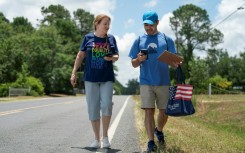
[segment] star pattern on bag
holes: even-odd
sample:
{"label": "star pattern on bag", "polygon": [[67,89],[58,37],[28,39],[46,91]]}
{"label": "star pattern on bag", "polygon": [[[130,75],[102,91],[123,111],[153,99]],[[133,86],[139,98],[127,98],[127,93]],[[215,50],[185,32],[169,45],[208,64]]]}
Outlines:
{"label": "star pattern on bag", "polygon": [[176,87],[170,87],[169,90],[169,94],[170,92],[169,98],[170,100],[174,100],[175,99],[176,89],[177,91]]}

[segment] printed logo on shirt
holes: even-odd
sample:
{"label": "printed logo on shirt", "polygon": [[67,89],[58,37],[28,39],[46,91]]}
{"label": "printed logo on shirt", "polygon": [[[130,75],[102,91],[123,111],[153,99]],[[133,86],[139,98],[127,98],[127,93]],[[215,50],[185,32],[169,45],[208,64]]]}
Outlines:
{"label": "printed logo on shirt", "polygon": [[91,68],[98,69],[102,69],[103,67],[103,65],[105,61],[103,57],[105,56],[105,54],[109,52],[109,48],[110,48],[108,43],[104,43],[98,42],[96,43],[94,43],[92,49],[92,55],[91,64]]}
{"label": "printed logo on shirt", "polygon": [[157,45],[154,43],[150,43],[148,46],[148,54],[153,54],[158,52],[156,51]]}

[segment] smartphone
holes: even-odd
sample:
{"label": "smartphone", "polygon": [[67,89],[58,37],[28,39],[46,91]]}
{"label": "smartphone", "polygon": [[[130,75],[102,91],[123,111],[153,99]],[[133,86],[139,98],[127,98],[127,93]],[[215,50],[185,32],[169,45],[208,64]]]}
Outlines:
{"label": "smartphone", "polygon": [[142,54],[147,56],[146,60],[147,58],[148,60],[148,50],[146,49],[141,49],[141,51],[140,51]]}

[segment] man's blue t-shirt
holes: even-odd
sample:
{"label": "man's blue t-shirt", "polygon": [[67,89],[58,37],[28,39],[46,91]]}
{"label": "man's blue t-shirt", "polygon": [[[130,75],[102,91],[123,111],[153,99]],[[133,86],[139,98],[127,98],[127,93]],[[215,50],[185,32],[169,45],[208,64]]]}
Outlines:
{"label": "man's blue t-shirt", "polygon": [[101,38],[94,35],[94,33],[88,33],[90,34],[86,34],[80,47],[80,51],[85,51],[86,53],[85,64],[85,68],[83,78],[84,81],[98,82],[115,81],[115,78],[113,69],[113,65],[112,61],[108,61],[104,60],[104,58],[105,54],[110,52],[114,54],[118,54],[118,48],[114,36],[109,34],[105,38]]}
{"label": "man's blue t-shirt", "polygon": [[129,56],[133,59],[137,58],[137,54],[139,53],[141,49],[147,49],[148,51],[148,59],[142,62],[141,66],[140,67],[140,84],[143,85],[153,85],[157,86],[164,85],[170,85],[170,82],[169,69],[168,65],[164,63],[157,60],[158,56],[167,49],[167,45],[168,42],[168,51],[173,52],[171,53],[176,53],[176,52],[173,40],[170,37],[166,36],[167,41],[167,44],[164,36],[164,34],[159,32],[160,33],[158,33],[154,35],[149,35],[145,34],[142,36],[140,36],[140,39],[136,39],[133,44],[130,51]]}

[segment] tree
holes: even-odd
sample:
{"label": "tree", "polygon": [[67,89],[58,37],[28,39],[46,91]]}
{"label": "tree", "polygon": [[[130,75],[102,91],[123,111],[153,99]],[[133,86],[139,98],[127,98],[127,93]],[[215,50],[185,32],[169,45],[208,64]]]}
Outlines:
{"label": "tree", "polygon": [[200,8],[192,4],[188,4],[183,6],[182,6],[173,12],[173,17],[170,18],[170,25],[173,31],[175,32],[176,36],[176,45],[179,52],[184,58],[184,61],[183,66],[185,70],[188,78],[190,72],[189,61],[192,61],[194,56],[193,55],[193,50],[206,51],[206,47],[208,43],[212,48],[221,42],[222,42],[223,36],[223,35],[219,30],[211,28],[211,24],[207,13],[206,10]]}
{"label": "tree", "polygon": [[22,51],[21,47],[17,47],[20,41],[22,41],[21,39],[17,39],[22,37],[18,37],[12,36],[14,37],[7,37],[1,41],[0,42],[0,83],[4,83],[13,82],[15,81],[17,77],[17,73],[21,71],[21,65],[22,65],[24,60],[25,60],[24,52]]}
{"label": "tree", "polygon": [[47,8],[43,7],[41,8],[41,12],[44,17],[43,21],[42,19],[41,22],[43,24],[47,23],[45,24],[51,25],[55,23],[58,19],[69,19],[71,18],[70,13],[70,12],[61,5],[51,5]]}
{"label": "tree", "polygon": [[51,26],[47,27],[42,27],[38,30],[30,37],[26,40],[29,47],[30,52],[26,61],[30,64],[29,67],[31,74],[35,77],[40,78],[45,87],[45,92],[48,93],[52,92],[52,91],[53,78],[55,74],[53,72],[55,68],[65,66],[67,61],[63,60],[62,62],[57,62],[60,61],[57,54],[62,54],[60,53],[64,52],[61,44],[61,38],[58,34],[57,30],[54,26]]}
{"label": "tree", "polygon": [[3,22],[9,23],[9,21],[4,15],[1,11],[0,14],[0,23]]}
{"label": "tree", "polygon": [[27,94],[34,96],[37,96],[45,94],[44,93],[44,89],[43,85],[40,80],[34,77],[29,75],[28,69],[28,65],[26,63],[22,63],[24,64],[20,67],[22,68],[21,72],[18,73],[18,77],[16,81],[11,84],[11,87],[24,88],[30,88],[31,90],[31,92]]}
{"label": "tree", "polygon": [[138,79],[131,79],[129,80],[128,81],[126,90],[126,94],[133,95],[131,94],[137,95],[135,94],[139,94],[139,84]]}
{"label": "tree", "polygon": [[207,56],[205,59],[207,64],[209,68],[209,73],[210,77],[217,75],[219,73],[220,69],[224,69],[223,68],[219,66],[219,62],[220,62],[222,56],[227,55],[228,57],[228,53],[226,53],[221,49],[208,49]]}
{"label": "tree", "polygon": [[80,40],[80,37],[78,37],[79,31],[78,27],[76,25],[75,21],[72,20],[70,14],[70,13],[67,9],[60,5],[50,5],[50,6],[46,8],[44,7],[41,8],[42,16],[43,14],[44,18],[45,19],[41,20],[41,25],[44,25],[55,26],[59,34],[62,36],[63,44],[66,44],[72,41],[76,42]]}
{"label": "tree", "polygon": [[189,62],[190,66],[190,85],[191,83],[194,87],[194,92],[197,94],[203,93],[207,93],[208,81],[209,75],[208,66],[204,60],[196,59],[194,60]]}
{"label": "tree", "polygon": [[90,14],[91,13],[84,11],[86,10],[81,9],[77,9],[77,11],[73,12],[74,16],[74,18],[76,22],[77,23],[82,36],[83,36],[87,33],[93,30],[93,25],[94,15]]}
{"label": "tree", "polygon": [[[28,20],[23,17],[18,17],[14,18],[11,24],[0,11],[0,88],[0,92],[6,89],[8,85],[14,83],[18,80],[18,83],[25,83],[18,75],[22,72],[22,66],[25,62],[27,66],[26,71],[30,76],[27,77],[27,81],[32,87],[36,89],[34,95],[41,94],[43,93],[43,86],[46,94],[55,92],[64,93],[71,93],[72,87],[69,80],[73,67],[75,58],[80,46],[81,40],[86,33],[92,31],[94,16],[91,14],[79,8],[75,13],[75,19],[71,19],[69,11],[60,5],[50,5],[48,8],[42,7],[41,11],[44,16],[44,20],[40,20],[40,24],[37,29],[33,28]],[[122,94],[124,90],[123,91],[121,84],[116,82],[115,87],[116,94]],[[82,64],[78,74],[82,78],[84,68]],[[83,88],[83,82],[81,81],[81,86],[79,87]],[[117,67],[114,65],[114,70],[117,71]],[[0,95],[6,95],[6,91],[4,94],[0,93]]]}
{"label": "tree", "polygon": [[231,70],[231,61],[229,55],[227,51],[222,51],[218,53],[218,59],[219,59],[216,65],[216,74],[218,74],[223,77],[226,78],[228,78],[229,71]]}
{"label": "tree", "polygon": [[12,36],[14,33],[13,29],[9,23],[5,22],[4,22],[0,20],[0,43],[3,43],[1,42]]}
{"label": "tree", "polygon": [[240,52],[240,57],[231,57],[229,61],[230,61],[229,64],[227,78],[230,81],[232,81],[233,85],[236,86],[242,87],[242,90],[245,91],[245,52],[241,53]]}
{"label": "tree", "polygon": [[33,25],[27,20],[29,19],[22,17],[17,17],[13,19],[13,23],[10,24],[12,25],[15,32],[18,33],[30,33],[35,29],[31,26]]}
{"label": "tree", "polygon": [[118,95],[126,94],[125,93],[126,89],[125,88],[118,80],[115,80],[114,87],[115,93],[113,94]]}
{"label": "tree", "polygon": [[24,64],[21,66],[21,72],[18,73],[18,77],[16,81],[15,80],[15,84],[18,85],[14,87],[27,88],[28,88],[27,79],[28,75],[29,75],[27,67],[28,69],[28,67],[26,63],[22,63]]}

